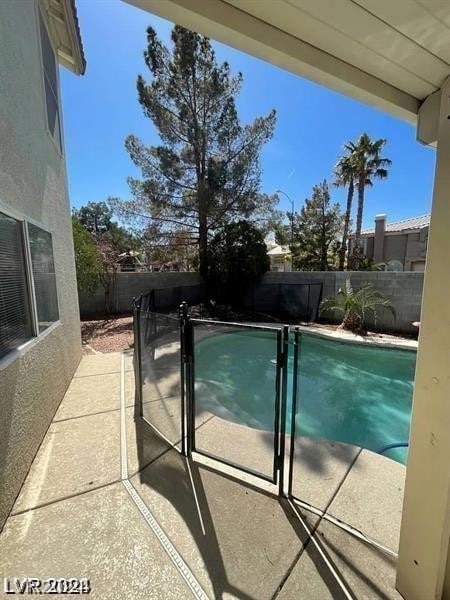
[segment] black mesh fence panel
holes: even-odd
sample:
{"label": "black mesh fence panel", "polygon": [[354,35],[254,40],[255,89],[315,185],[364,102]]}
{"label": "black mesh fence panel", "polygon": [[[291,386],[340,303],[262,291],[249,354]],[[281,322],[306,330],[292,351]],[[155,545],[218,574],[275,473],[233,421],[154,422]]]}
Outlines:
{"label": "black mesh fence panel", "polygon": [[185,301],[189,305],[196,305],[205,302],[205,290],[203,285],[199,284],[200,285],[180,286],[180,302]]}
{"label": "black mesh fence panel", "polygon": [[258,284],[249,292],[247,302],[253,311],[260,313],[267,314],[289,322],[312,322],[317,318],[322,292],[322,283],[307,283],[303,284]]}
{"label": "black mesh fence panel", "polygon": [[280,348],[281,330],[269,328],[219,324],[221,323],[194,320],[194,393],[195,449],[226,463],[251,472],[269,480],[274,481],[274,445],[278,439],[279,381],[278,361]]}
{"label": "black mesh fence panel", "polygon": [[304,321],[308,321],[308,311],[309,289],[309,285],[280,285],[280,293],[279,316],[287,320],[294,319]]}
{"label": "black mesh fence panel", "polygon": [[204,302],[205,296],[204,286],[200,284],[197,285],[180,286],[169,288],[157,288],[152,290],[145,298],[148,298],[147,302],[149,309],[156,312],[164,310],[176,309],[180,306],[181,302],[186,301],[190,306]]}
{"label": "black mesh fence panel", "polygon": [[309,284],[309,304],[308,317],[307,321],[310,322],[316,321],[319,315],[319,308],[322,297],[323,283],[316,283],[314,284]]}
{"label": "black mesh fence panel", "polygon": [[261,284],[254,287],[252,295],[253,310],[257,312],[271,314],[273,311],[274,315],[278,309],[280,292],[279,285],[267,284]]}
{"label": "black mesh fence panel", "polygon": [[140,327],[141,376],[142,386],[141,398],[142,416],[171,443],[180,448],[181,436],[181,390],[180,367],[180,328],[178,319],[165,315],[149,312],[143,312],[141,307]]}

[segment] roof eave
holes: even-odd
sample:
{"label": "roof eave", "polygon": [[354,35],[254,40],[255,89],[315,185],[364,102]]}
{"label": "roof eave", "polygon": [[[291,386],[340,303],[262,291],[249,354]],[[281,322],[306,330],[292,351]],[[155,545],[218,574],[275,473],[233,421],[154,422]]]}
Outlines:
{"label": "roof eave", "polygon": [[229,45],[267,61],[281,68],[295,73],[385,111],[412,124],[416,124],[418,111],[423,98],[418,98],[403,90],[315,46],[280,29],[271,23],[258,18],[224,0],[124,0],[131,4]]}
{"label": "roof eave", "polygon": [[59,62],[64,66],[76,74],[83,75],[86,69],[86,63],[76,9],[75,0],[46,0],[47,13],[50,27],[56,48]]}
{"label": "roof eave", "polygon": [[[66,21],[69,35],[71,40],[73,53],[73,59],[72,63],[74,72],[79,75],[84,75],[86,68],[86,61],[83,48],[80,29],[78,20],[77,11],[75,4],[75,0],[62,0],[62,4],[66,18]],[[63,57],[61,55],[61,61],[63,61]]]}

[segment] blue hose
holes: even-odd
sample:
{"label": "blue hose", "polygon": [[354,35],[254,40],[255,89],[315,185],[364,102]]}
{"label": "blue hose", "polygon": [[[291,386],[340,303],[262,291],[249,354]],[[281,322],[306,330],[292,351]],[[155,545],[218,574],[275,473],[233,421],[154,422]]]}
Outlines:
{"label": "blue hose", "polygon": [[409,443],[405,442],[398,442],[400,443],[395,443],[389,444],[377,451],[378,454],[382,454],[389,450],[394,448],[407,447],[409,446]]}

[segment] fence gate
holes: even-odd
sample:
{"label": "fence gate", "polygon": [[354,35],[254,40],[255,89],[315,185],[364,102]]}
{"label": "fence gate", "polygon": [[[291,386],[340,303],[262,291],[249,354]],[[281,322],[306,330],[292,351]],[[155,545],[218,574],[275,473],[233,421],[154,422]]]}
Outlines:
{"label": "fence gate", "polygon": [[181,341],[180,332],[180,322],[178,318],[166,315],[159,314],[150,310],[150,298],[148,294],[134,301],[135,374],[136,388],[140,417],[170,444],[181,451],[184,434],[182,430],[184,421],[183,378],[180,372]]}
{"label": "fence gate", "polygon": [[144,296],[134,302],[136,388],[140,407],[140,415],[147,424],[169,443],[185,455],[200,454],[278,485],[281,492],[284,475],[286,402],[288,381],[287,368],[289,333],[287,326],[274,327],[194,319],[189,318],[186,302],[181,305],[179,318],[153,313],[150,296]]}

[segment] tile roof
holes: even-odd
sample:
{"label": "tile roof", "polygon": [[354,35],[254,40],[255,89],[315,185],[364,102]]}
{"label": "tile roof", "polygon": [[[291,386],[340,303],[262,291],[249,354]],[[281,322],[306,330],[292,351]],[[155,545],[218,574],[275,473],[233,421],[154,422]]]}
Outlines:
{"label": "tile roof", "polygon": [[[385,232],[390,233],[399,232],[409,230],[419,230],[430,225],[430,214],[427,215],[419,216],[390,223],[386,223]],[[374,228],[370,228],[372,229],[362,230],[361,235],[374,235]]]}

